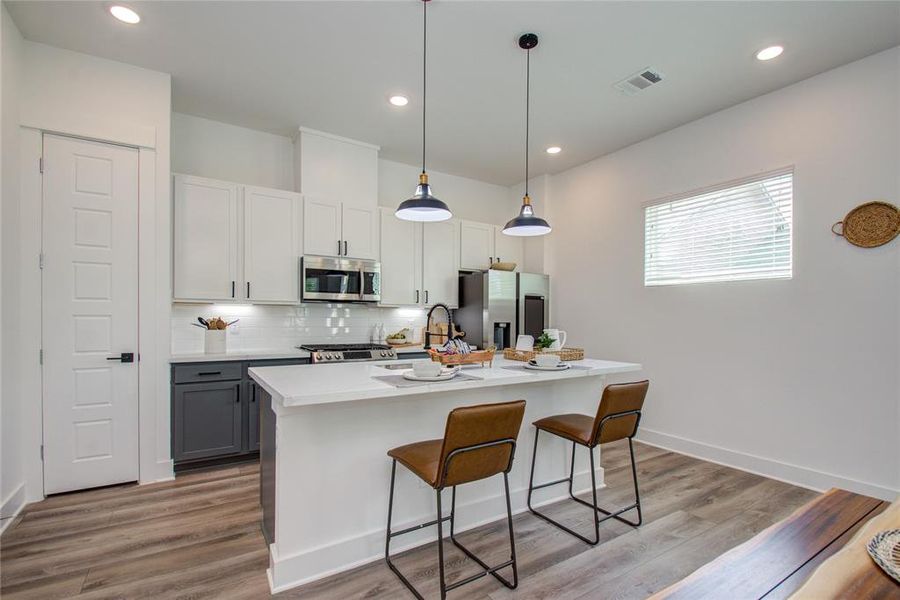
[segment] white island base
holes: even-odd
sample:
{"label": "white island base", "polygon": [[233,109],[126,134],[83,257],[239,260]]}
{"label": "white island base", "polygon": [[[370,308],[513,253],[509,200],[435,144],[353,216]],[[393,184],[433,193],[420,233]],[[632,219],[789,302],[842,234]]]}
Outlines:
{"label": "white island base", "polygon": [[[528,401],[509,480],[513,512],[525,511],[534,434],[533,421],[554,414],[574,412],[593,415],[597,410],[605,375],[640,370],[639,364],[594,360],[579,361],[570,371],[536,372],[522,370],[521,363],[496,359],[492,368],[466,368],[464,372],[480,379],[399,388],[373,377],[397,376],[400,372],[384,369],[384,363],[354,363],[250,368],[250,376],[259,383],[262,416],[261,455],[261,493],[264,516],[263,528],[270,545],[269,581],[273,592],[282,591],[383,558],[391,462],[385,452],[396,446],[443,436],[447,414],[455,407],[523,399]],[[457,496],[458,532],[505,518],[502,476],[458,487]],[[393,527],[399,529],[435,518],[435,492],[402,466],[397,469]],[[571,444],[552,436],[541,436],[535,482],[567,476]],[[434,526],[396,539],[392,554],[437,539]],[[574,489],[582,492],[590,489],[587,452],[577,452]],[[535,492],[536,504],[552,503],[568,496],[565,484]],[[603,482],[602,468],[597,469],[597,482]]]}

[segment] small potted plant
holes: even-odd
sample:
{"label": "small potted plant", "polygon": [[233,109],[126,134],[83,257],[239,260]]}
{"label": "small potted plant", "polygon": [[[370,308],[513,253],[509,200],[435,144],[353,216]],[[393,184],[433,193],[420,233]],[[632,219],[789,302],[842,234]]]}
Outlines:
{"label": "small potted plant", "polygon": [[552,344],[556,342],[556,339],[552,338],[545,331],[535,340],[534,345],[535,351],[542,352],[549,348]]}

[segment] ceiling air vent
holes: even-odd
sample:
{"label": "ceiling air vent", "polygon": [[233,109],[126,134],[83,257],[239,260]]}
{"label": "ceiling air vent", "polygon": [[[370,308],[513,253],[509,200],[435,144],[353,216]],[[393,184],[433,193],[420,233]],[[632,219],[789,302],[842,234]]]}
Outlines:
{"label": "ceiling air vent", "polygon": [[664,76],[658,70],[648,67],[614,84],[615,88],[628,95],[634,95],[647,88],[662,81]]}

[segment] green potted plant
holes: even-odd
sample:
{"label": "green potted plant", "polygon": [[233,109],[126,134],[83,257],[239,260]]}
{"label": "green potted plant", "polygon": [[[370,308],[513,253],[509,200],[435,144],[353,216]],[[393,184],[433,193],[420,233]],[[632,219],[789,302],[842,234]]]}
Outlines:
{"label": "green potted plant", "polygon": [[552,338],[544,331],[535,341],[534,346],[536,351],[541,352],[545,351],[548,348],[554,343],[556,342],[556,339]]}

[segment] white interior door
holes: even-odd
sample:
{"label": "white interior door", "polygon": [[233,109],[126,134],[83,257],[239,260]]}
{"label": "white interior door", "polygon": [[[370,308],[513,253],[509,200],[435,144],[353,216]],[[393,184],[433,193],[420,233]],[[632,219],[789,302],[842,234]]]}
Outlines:
{"label": "white interior door", "polygon": [[[47,494],[138,480],[138,150],[50,135],[44,135],[42,312],[44,485]],[[122,353],[133,353],[134,362],[118,361]]]}
{"label": "white interior door", "polygon": [[299,295],[298,287],[302,204],[300,195],[289,192],[246,186],[244,192],[244,284],[239,297],[256,302],[297,302]]}

